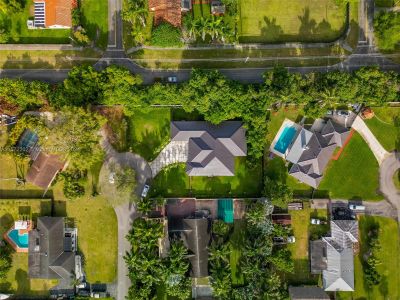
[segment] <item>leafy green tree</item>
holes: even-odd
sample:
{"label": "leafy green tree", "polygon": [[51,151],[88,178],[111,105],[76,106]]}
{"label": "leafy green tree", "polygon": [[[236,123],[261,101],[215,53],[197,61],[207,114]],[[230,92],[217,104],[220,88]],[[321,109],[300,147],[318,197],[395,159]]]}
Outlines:
{"label": "leafy green tree", "polygon": [[180,29],[177,28],[168,23],[164,22],[158,25],[154,28],[153,29],[151,39],[151,45],[155,46],[164,47],[180,47],[182,44],[181,38],[182,34],[180,30]]}
{"label": "leafy green tree", "polygon": [[3,44],[8,42],[10,38],[10,34],[4,29],[0,29],[0,44]]}
{"label": "leafy green tree", "polygon": [[10,252],[7,247],[0,247],[0,279],[5,279],[7,276],[8,271],[11,269],[12,264],[12,260]]}
{"label": "leafy green tree", "polygon": [[64,106],[86,106],[86,105],[98,102],[101,95],[99,87],[100,73],[96,72],[91,66],[81,66],[77,67],[73,67],[61,86],[59,86],[53,94],[50,100],[51,104],[57,108],[60,108]]}
{"label": "leafy green tree", "polygon": [[80,45],[88,45],[90,42],[90,40],[87,34],[85,29],[83,28],[81,28],[78,30],[73,31],[73,37],[77,44],[78,43]]}
{"label": "leafy green tree", "polygon": [[81,108],[69,107],[71,108],[63,108],[58,115],[55,125],[51,130],[47,138],[43,142],[43,147],[49,149],[49,153],[55,153],[60,154],[70,160],[73,167],[80,170],[88,170],[95,163],[99,161],[103,158],[103,152],[99,144],[100,138],[99,130],[105,121],[100,115],[87,111]]}
{"label": "leafy green tree", "polygon": [[81,183],[82,178],[84,178],[87,176],[86,172],[83,172],[79,170],[71,170],[69,171],[60,173],[60,177],[62,178],[64,183],[63,188],[63,192],[65,196],[69,199],[73,199],[84,196],[85,192],[85,188],[84,187]]}
{"label": "leafy green tree", "polygon": [[267,198],[275,205],[281,207],[285,207],[288,203],[292,201],[293,197],[293,193],[291,189],[285,184],[284,183],[275,181],[266,176],[264,185],[265,187],[264,193]]}
{"label": "leafy green tree", "polygon": [[269,258],[269,260],[274,266],[276,270],[288,273],[293,273],[294,271],[294,263],[290,250],[286,248],[282,248],[275,250]]}
{"label": "leafy green tree", "polygon": [[381,12],[375,16],[374,23],[374,31],[377,38],[377,42],[380,49],[385,50],[394,50],[397,46],[400,41],[400,12]]}

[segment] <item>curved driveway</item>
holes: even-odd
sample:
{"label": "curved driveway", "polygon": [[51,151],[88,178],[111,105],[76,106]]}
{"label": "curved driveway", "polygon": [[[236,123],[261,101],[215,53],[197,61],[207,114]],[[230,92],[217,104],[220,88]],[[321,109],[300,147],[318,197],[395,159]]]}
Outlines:
{"label": "curved driveway", "polygon": [[398,220],[400,220],[400,192],[394,184],[394,176],[396,171],[400,169],[400,158],[397,152],[393,152],[384,160],[380,166],[380,190],[385,197],[387,199],[397,208],[398,214]]}

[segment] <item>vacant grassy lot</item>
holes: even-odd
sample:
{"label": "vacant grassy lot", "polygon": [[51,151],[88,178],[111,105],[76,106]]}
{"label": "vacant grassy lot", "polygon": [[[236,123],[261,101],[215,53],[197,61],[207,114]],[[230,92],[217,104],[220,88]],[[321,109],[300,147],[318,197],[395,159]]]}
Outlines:
{"label": "vacant grassy lot", "polygon": [[257,197],[261,195],[262,184],[261,163],[254,168],[248,168],[245,158],[237,158],[235,162],[235,176],[217,177],[187,177],[185,164],[178,164],[162,170],[155,178],[150,193],[151,196],[178,197],[190,196],[202,198],[213,197]]}
{"label": "vacant grassy lot", "polygon": [[294,244],[288,244],[287,248],[291,251],[294,262],[295,269],[293,274],[286,274],[284,275],[290,284],[317,284],[319,276],[310,274],[309,257],[308,253],[309,245],[309,241],[311,236],[318,238],[329,231],[329,225],[311,225],[310,222],[311,217],[327,220],[327,210],[313,210],[309,208],[309,203],[304,201],[304,210],[290,211],[292,218],[292,225],[293,231],[296,241]]}
{"label": "vacant grassy lot", "polygon": [[137,153],[149,161],[153,160],[162,149],[170,141],[170,129],[171,113],[169,108],[152,108],[144,110],[136,110],[132,116],[128,117],[127,146],[135,153]]}
{"label": "vacant grassy lot", "polygon": [[33,0],[21,1],[25,4],[23,12],[17,13],[9,14],[0,13],[0,28],[6,28],[6,31],[10,33],[10,38],[9,43],[20,43],[24,44],[31,43],[36,43],[53,44],[58,43],[65,44],[70,43],[70,29],[27,29],[27,21],[31,15],[30,12],[30,8],[33,4]]}
{"label": "vacant grassy lot", "polygon": [[240,15],[239,32],[241,42],[260,42],[264,43],[285,42],[317,42],[331,41],[336,39],[342,34],[345,27],[346,17],[346,10],[345,6],[337,6],[334,0],[294,0],[290,1],[270,0],[247,0],[245,1],[240,1]]}
{"label": "vacant grassy lot", "polygon": [[104,49],[107,45],[108,39],[108,0],[81,0],[81,7],[83,14],[83,25],[87,32],[90,39],[96,41],[96,45]]}
{"label": "vacant grassy lot", "polygon": [[376,116],[369,120],[366,120],[366,123],[371,130],[382,145],[387,151],[392,151],[399,148],[400,138],[400,108],[382,107],[374,107],[373,110]]}
{"label": "vacant grassy lot", "polygon": [[326,169],[324,177],[319,187],[320,190],[328,191],[331,198],[348,199],[379,200],[383,197],[377,194],[379,183],[378,177],[379,173],[378,164],[373,154],[366,143],[358,133],[355,133],[337,161],[331,160]]}
{"label": "vacant grassy lot", "polygon": [[[361,237],[361,249],[360,253],[355,260],[355,292],[347,293],[339,293],[339,299],[383,299],[399,299],[400,295],[400,276],[398,271],[400,266],[399,237],[398,232],[398,226],[397,222],[391,219],[380,217],[367,217],[365,216],[360,218],[359,224]],[[377,257],[381,262],[377,267],[378,272],[383,276],[380,284],[372,288],[368,288],[365,283],[363,267],[363,254],[367,252],[368,250],[365,243],[369,230],[372,224],[377,224],[379,227],[379,237],[381,248],[377,253]]]}

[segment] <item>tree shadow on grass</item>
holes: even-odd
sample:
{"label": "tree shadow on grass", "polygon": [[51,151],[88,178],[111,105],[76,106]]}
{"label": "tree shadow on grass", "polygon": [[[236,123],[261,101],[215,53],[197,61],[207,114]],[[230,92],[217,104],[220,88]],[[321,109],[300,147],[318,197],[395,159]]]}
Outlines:
{"label": "tree shadow on grass", "polygon": [[30,291],[30,281],[28,277],[28,273],[24,270],[20,269],[18,269],[15,274],[15,280],[17,283],[16,295],[17,294],[21,294],[19,295],[26,294]]}
{"label": "tree shadow on grass", "polygon": [[280,25],[276,24],[276,18],[272,18],[264,17],[263,22],[264,20],[265,25],[261,28],[261,38],[266,39],[271,42],[277,42],[281,39],[283,34],[284,34],[282,27]]}
{"label": "tree shadow on grass", "polygon": [[149,193],[150,197],[157,197],[161,196],[166,197],[181,197],[189,195],[189,189],[188,176],[186,175],[185,168],[184,164],[175,164],[177,165],[170,166],[162,170],[154,179]]}

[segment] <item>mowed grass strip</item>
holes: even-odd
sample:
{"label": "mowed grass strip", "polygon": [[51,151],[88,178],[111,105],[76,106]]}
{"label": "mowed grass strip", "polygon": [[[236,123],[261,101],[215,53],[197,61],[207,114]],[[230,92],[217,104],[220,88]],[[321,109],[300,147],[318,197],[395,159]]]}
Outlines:
{"label": "mowed grass strip", "polygon": [[[359,225],[361,237],[361,250],[358,256],[356,256],[354,261],[355,265],[355,292],[338,293],[338,299],[372,299],[376,300],[393,299],[400,299],[400,273],[398,272],[400,265],[399,238],[398,223],[394,220],[388,218],[380,217],[362,216],[359,220]],[[364,259],[362,255],[370,250],[366,244],[367,236],[372,224],[379,225],[379,233],[378,237],[381,245],[381,249],[377,251],[377,258],[381,261],[377,266],[377,271],[382,277],[380,284],[371,288],[366,285],[365,280],[363,264]]]}
{"label": "mowed grass strip", "polygon": [[241,24],[239,24],[241,34],[240,41],[248,43],[255,42],[269,43],[274,42],[321,42],[332,41],[336,39],[342,34],[345,27],[346,19],[346,10],[345,6],[337,6],[334,0],[293,0],[289,1],[273,0],[242,0],[240,3],[240,16]]}
{"label": "mowed grass strip", "polygon": [[319,187],[319,190],[328,191],[331,198],[348,199],[377,200],[381,200],[382,196],[377,193],[379,186],[379,169],[378,164],[372,152],[366,143],[359,134],[355,132],[353,136],[337,161],[331,160],[324,173],[324,177]]}

